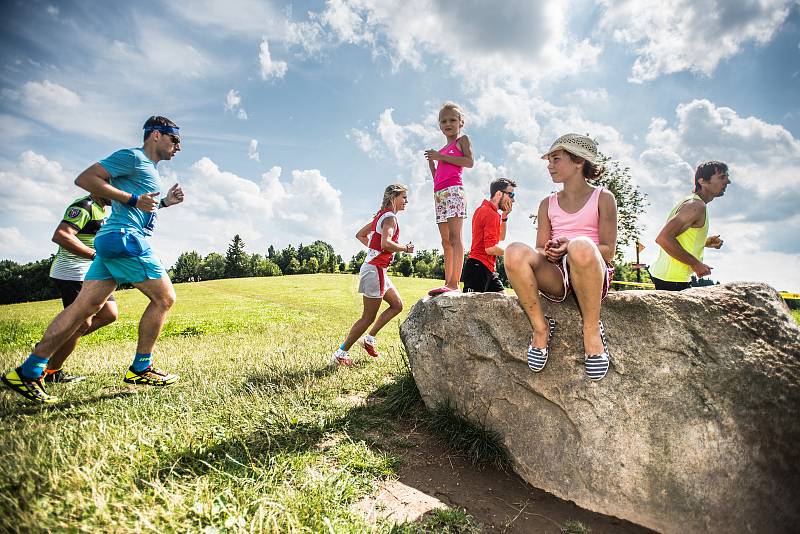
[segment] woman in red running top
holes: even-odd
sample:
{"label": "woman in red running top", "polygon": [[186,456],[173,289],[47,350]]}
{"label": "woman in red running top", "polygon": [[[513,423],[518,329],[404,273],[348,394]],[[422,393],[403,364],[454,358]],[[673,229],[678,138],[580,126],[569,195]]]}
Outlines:
{"label": "woman in red running top", "polygon": [[[399,184],[392,184],[385,189],[381,207],[372,220],[358,231],[355,237],[368,248],[367,255],[360,269],[359,292],[363,294],[363,310],[361,318],[357,320],[351,328],[346,339],[332,356],[331,364],[352,365],[352,360],[347,352],[371,324],[372,326],[368,334],[359,342],[370,356],[378,357],[375,337],[381,328],[402,311],[403,304],[399,294],[386,274],[395,252],[413,253],[414,247],[411,242],[405,245],[399,245],[400,231],[396,216],[397,212],[404,210],[407,203],[407,188]],[[384,299],[390,306],[376,319],[377,313]]]}
{"label": "woman in red running top", "polygon": [[428,291],[431,296],[450,291],[458,291],[463,266],[464,248],[461,236],[463,221],[466,217],[466,202],[462,180],[462,171],[464,167],[471,168],[474,164],[471,145],[468,137],[460,134],[464,124],[463,113],[458,105],[449,102],[444,104],[439,113],[439,125],[448,142],[441,150],[430,149],[425,151],[425,156],[428,161],[430,170],[433,176],[436,221],[441,237],[444,255],[445,277],[445,285]]}

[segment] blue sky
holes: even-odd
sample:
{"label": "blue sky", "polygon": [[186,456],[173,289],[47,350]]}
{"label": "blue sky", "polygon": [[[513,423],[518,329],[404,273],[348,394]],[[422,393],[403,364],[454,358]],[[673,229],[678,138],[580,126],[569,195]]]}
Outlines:
{"label": "blue sky", "polygon": [[479,205],[492,178],[509,175],[520,184],[507,240],[534,241],[535,230],[527,216],[554,187],[539,156],[557,136],[569,132],[588,133],[599,141],[601,151],[626,164],[650,203],[643,218],[644,262],[655,260],[654,238],[673,202],[690,191],[693,168],[702,160],[719,159],[730,164],[733,185],[709,206],[712,234],[721,234],[726,245],[705,255],[715,281],[762,280],[784,290],[800,289],[800,2],[779,0],[543,1],[339,0],[326,2],[210,1],[189,2],[4,2],[1,9],[0,58],[0,181],[5,208],[0,215],[0,257],[21,261],[44,258],[56,249],[49,239],[67,203],[81,194],[72,183],[78,172],[119,148],[140,145],[142,122],[153,113],[168,116],[182,127],[182,150],[174,160],[160,164],[165,189],[178,180],[188,196],[184,205],[163,212],[153,246],[169,266],[181,251],[223,252],[235,233],[241,234],[250,253],[323,238],[347,258],[360,248],[353,234],[374,213],[385,185],[398,181],[410,186],[410,205],[401,219],[403,234],[425,249],[438,246],[430,178],[422,151],[445,144],[434,119],[442,102],[453,99],[466,109],[466,128],[478,161],[464,176],[470,212]]}

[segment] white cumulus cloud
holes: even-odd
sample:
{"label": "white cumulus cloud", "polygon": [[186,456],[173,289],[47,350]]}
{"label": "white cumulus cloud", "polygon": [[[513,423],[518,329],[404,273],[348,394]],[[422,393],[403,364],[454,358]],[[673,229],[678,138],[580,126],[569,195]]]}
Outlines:
{"label": "white cumulus cloud", "polygon": [[260,162],[260,155],[258,151],[258,141],[255,139],[251,139],[249,143],[248,150],[248,158],[256,161]]}
{"label": "white cumulus cloud", "polygon": [[743,46],[749,43],[763,44],[769,41],[786,19],[794,2],[790,0],[750,0],[740,1],[718,0],[666,0],[656,3],[637,0],[601,0],[605,10],[601,20],[601,29],[612,33],[614,40],[631,46],[637,55],[629,80],[638,83],[649,81],[663,75],[687,70],[708,75],[712,73],[719,62],[740,52]]}
{"label": "white cumulus cloud", "polygon": [[[550,76],[569,76],[594,66],[601,51],[599,44],[572,34],[568,22],[568,12],[561,1],[553,0],[533,2],[526,0],[509,0],[501,4],[470,0],[456,6],[444,0],[333,0],[320,12],[311,12],[307,21],[290,25],[288,42],[302,46],[309,52],[344,43],[370,46],[375,57],[388,59],[395,70],[406,65],[419,71],[430,67],[425,55],[432,55],[451,67],[455,74],[464,75],[464,83],[478,85],[495,80],[538,80]],[[570,69],[560,68],[563,63],[570,63]]]}
{"label": "white cumulus cloud", "polygon": [[259,50],[260,75],[263,80],[268,80],[274,78],[283,78],[286,72],[288,67],[286,62],[273,60],[270,53],[268,41],[265,37],[260,43]]}
{"label": "white cumulus cloud", "polygon": [[247,120],[248,116],[245,110],[242,106],[242,99],[239,93],[235,89],[230,89],[226,96],[226,101],[224,105],[225,110],[235,114],[241,120]]}
{"label": "white cumulus cloud", "polygon": [[[349,231],[345,232],[341,194],[320,171],[315,169],[293,170],[288,179],[282,179],[282,169],[274,166],[256,181],[222,169],[209,157],[203,157],[190,166],[189,177],[182,182],[187,201],[171,210],[165,210],[165,218],[152,240],[167,265],[171,264],[182,251],[196,250],[202,254],[224,251],[234,234],[239,234],[245,241],[248,252],[264,252],[269,244],[282,247],[289,243],[298,244],[321,239],[333,245],[337,251],[352,247]],[[197,233],[196,228],[204,228],[203,232]]]}

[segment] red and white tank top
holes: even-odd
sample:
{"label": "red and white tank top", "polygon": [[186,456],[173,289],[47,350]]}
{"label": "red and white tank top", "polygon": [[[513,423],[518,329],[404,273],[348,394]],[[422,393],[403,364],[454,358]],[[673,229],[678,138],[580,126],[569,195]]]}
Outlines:
{"label": "red and white tank top", "polygon": [[397,225],[396,214],[389,209],[385,209],[378,212],[372,221],[367,254],[365,261],[370,264],[383,268],[388,268],[392,260],[394,253],[385,251],[381,247],[381,228],[385,219],[390,218],[395,218],[395,222],[396,230],[393,237],[393,241],[398,241],[400,234],[399,223]]}

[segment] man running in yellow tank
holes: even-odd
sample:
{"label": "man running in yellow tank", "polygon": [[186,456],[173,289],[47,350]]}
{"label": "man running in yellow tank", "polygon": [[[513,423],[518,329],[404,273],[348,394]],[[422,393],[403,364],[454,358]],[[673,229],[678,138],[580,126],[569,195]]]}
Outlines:
{"label": "man running in yellow tank", "polygon": [[679,291],[690,287],[690,278],[693,272],[699,278],[710,275],[712,268],[703,262],[703,252],[706,247],[719,249],[724,244],[719,235],[708,237],[709,221],[707,206],[713,199],[723,195],[727,186],[731,183],[727,164],[717,161],[708,161],[699,165],[696,170],[694,180],[694,193],[685,197],[671,210],[666,223],[656,238],[656,242],[660,247],[657,261],[648,268],[656,289],[674,291]]}

